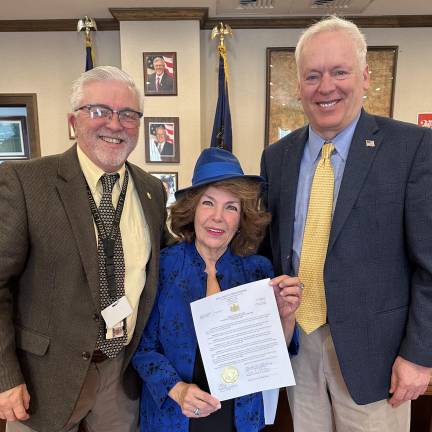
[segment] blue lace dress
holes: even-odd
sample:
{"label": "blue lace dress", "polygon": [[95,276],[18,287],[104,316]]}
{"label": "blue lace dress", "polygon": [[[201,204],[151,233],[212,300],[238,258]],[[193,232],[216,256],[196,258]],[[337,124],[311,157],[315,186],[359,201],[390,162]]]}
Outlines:
{"label": "blue lace dress", "polygon": [[[152,312],[136,353],[133,358],[133,364],[143,381],[140,411],[141,419],[140,432],[189,432],[189,419],[183,415],[178,404],[168,396],[168,392],[177,382],[182,381],[189,383],[193,382],[194,370],[198,346],[191,314],[190,303],[204,297],[206,293],[207,275],[204,271],[205,265],[193,243],[182,242],[164,249],[161,253],[158,295]],[[221,290],[225,290],[243,284],[273,276],[272,266],[269,260],[261,256],[256,255],[245,257],[236,256],[228,249],[215,265]],[[260,392],[234,399],[233,413],[235,427],[238,432],[253,432],[261,430],[264,426],[264,418],[262,396]],[[298,336],[296,331],[289,347],[290,354],[295,354],[298,349]]]}

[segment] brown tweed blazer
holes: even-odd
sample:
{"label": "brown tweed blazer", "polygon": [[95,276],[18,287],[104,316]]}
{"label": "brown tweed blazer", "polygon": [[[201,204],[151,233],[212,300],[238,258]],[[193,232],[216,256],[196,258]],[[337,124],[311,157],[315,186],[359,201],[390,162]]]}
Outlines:
{"label": "brown tweed blazer", "polygon": [[[61,429],[70,417],[89,366],[89,357],[94,349],[99,327],[99,286],[97,249],[92,217],[89,207],[84,177],[81,171],[74,146],[63,154],[30,161],[0,164],[0,393],[25,381],[31,396],[29,426],[35,430],[53,432]],[[133,339],[127,348],[124,375],[125,384],[132,399],[139,396],[139,380],[128,365],[150,313],[157,289],[159,250],[165,227],[165,191],[160,181],[131,164],[127,164],[135,183],[150,230],[152,252],[148,263],[146,284],[140,300],[137,323]]]}

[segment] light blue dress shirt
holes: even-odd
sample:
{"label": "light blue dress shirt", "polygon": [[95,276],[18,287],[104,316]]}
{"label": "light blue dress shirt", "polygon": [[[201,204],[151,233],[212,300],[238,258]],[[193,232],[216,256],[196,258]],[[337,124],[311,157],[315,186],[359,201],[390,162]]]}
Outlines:
{"label": "light blue dress shirt", "polygon": [[[321,157],[321,149],[326,140],[319,136],[309,125],[309,137],[305,147],[301,162],[296,199],[293,245],[293,267],[298,274],[299,265],[309,201],[311,187],[316,167]],[[331,163],[333,168],[335,181],[334,186],[333,211],[334,212],[347,158],[354,132],[360,116],[360,113],[350,125],[337,135],[330,141],[336,146],[331,156]]]}

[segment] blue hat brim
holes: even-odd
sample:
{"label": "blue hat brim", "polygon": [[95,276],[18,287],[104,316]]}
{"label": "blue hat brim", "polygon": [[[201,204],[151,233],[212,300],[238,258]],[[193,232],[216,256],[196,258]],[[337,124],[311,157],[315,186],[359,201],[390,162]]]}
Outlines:
{"label": "blue hat brim", "polygon": [[180,189],[175,192],[175,198],[177,199],[183,195],[187,192],[192,191],[202,186],[211,184],[225,180],[234,179],[243,179],[261,183],[264,182],[264,178],[260,176],[253,175],[235,174],[230,175],[223,175],[212,177],[200,182],[198,182],[192,186],[186,188]]}

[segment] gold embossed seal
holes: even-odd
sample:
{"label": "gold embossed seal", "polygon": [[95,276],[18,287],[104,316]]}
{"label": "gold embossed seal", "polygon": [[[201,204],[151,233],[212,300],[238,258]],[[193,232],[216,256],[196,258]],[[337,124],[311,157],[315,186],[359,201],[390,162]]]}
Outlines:
{"label": "gold embossed seal", "polygon": [[222,381],[227,384],[233,384],[237,381],[239,377],[239,373],[237,369],[233,366],[227,366],[222,370],[221,377]]}

